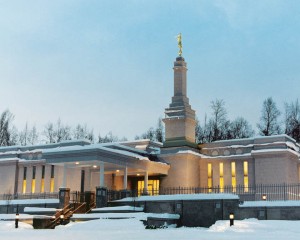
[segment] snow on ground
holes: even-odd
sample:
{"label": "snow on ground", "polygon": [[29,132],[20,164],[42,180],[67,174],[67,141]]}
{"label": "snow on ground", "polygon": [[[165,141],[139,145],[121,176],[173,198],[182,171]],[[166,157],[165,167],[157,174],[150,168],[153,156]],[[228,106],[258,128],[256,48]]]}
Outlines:
{"label": "snow on ground", "polygon": [[297,207],[295,206],[299,207],[300,205],[300,201],[296,200],[290,200],[286,201],[246,201],[239,205],[239,207]]}
{"label": "snow on ground", "polygon": [[94,240],[98,239],[113,240],[141,240],[165,239],[172,240],[194,240],[198,239],[205,240],[211,240],[215,239],[222,240],[224,239],[237,240],[243,239],[244,240],[268,239],[277,240],[287,239],[292,240],[298,240],[300,236],[300,221],[259,221],[255,219],[249,219],[241,221],[235,221],[234,227],[229,227],[229,221],[219,221],[214,225],[209,228],[174,228],[150,230],[146,230],[141,222],[137,219],[123,219],[119,220],[102,219],[84,222],[71,223],[65,226],[60,226],[53,230],[33,230],[30,225],[20,223],[20,229],[14,229],[14,222],[0,221],[0,239],[11,240],[27,239],[34,240],[64,240],[69,238],[73,240],[78,240],[87,239]]}
{"label": "snow on ground", "polygon": [[92,209],[92,212],[100,212],[111,211],[109,212],[118,211],[135,211],[139,212],[144,210],[145,209],[141,207],[125,206],[119,206],[117,207],[110,207],[96,208]]}

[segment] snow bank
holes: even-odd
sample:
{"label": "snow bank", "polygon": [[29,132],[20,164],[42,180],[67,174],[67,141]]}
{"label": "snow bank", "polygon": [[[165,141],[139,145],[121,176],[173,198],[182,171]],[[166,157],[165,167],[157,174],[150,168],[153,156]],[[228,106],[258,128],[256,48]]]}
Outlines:
{"label": "snow bank", "polygon": [[239,205],[239,207],[299,207],[300,205],[300,201],[288,200],[290,201],[246,201],[242,204]]}
{"label": "snow bank", "polygon": [[123,206],[118,206],[120,207],[112,207],[96,208],[91,211],[93,212],[95,211],[99,212],[116,211],[136,211],[138,212],[143,211],[143,208],[141,207]]}
{"label": "snow bank", "polygon": [[168,195],[148,196],[141,196],[137,198],[131,198],[131,197],[118,200],[114,201],[116,202],[120,202],[137,201],[164,201],[169,200],[167,201],[178,200],[206,200],[225,199],[239,199],[238,195],[230,194],[216,194],[212,193],[210,194],[186,194]]}
{"label": "snow bank", "polygon": [[[16,200],[9,200],[9,204],[18,205],[40,204],[54,204],[59,203],[59,199],[20,199]],[[6,200],[0,200],[0,205],[7,205],[8,203],[8,201]]]}

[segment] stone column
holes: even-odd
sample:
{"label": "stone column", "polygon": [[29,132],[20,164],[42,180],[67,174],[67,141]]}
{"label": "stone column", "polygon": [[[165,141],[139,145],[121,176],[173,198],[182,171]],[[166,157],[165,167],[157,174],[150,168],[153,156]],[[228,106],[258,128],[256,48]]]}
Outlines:
{"label": "stone column", "polygon": [[67,166],[68,165],[64,164],[63,169],[63,180],[61,188],[66,188],[67,186]]}
{"label": "stone column", "polygon": [[124,181],[123,185],[123,189],[126,190],[127,190],[127,178],[128,172],[127,165],[124,170],[124,179],[123,183]]}
{"label": "stone column", "polygon": [[144,191],[143,195],[148,195],[148,171],[146,171],[144,177]]}
{"label": "stone column", "polygon": [[105,181],[104,178],[105,180],[104,175],[105,170],[104,167],[104,162],[100,162],[100,176],[99,180],[100,180],[99,186],[101,187],[105,187]]}
{"label": "stone column", "polygon": [[86,177],[85,175],[86,180],[85,187],[86,191],[91,191],[91,170],[90,168],[86,168]]}
{"label": "stone column", "polygon": [[60,188],[59,191],[59,208],[62,209],[68,205],[69,205],[70,199],[70,188]]}

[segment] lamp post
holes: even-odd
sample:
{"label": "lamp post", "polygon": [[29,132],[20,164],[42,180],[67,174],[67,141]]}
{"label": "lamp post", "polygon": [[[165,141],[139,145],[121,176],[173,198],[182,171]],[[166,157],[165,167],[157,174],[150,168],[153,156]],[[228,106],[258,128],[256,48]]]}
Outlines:
{"label": "lamp post", "polygon": [[265,194],[262,195],[262,200],[265,201],[267,200],[267,195]]}
{"label": "lamp post", "polygon": [[229,215],[230,222],[230,226],[233,226],[234,224],[234,215],[235,214],[231,213]]}
{"label": "lamp post", "polygon": [[17,211],[15,219],[15,228],[18,228],[19,217],[19,213]]}

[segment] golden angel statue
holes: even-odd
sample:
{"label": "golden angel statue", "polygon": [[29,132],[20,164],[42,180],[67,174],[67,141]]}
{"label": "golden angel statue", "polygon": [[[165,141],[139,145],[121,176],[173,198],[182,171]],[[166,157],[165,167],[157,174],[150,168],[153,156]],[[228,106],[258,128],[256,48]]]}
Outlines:
{"label": "golden angel statue", "polygon": [[182,55],[182,37],[180,32],[177,36],[177,40],[178,44],[179,52],[178,51],[180,58]]}

